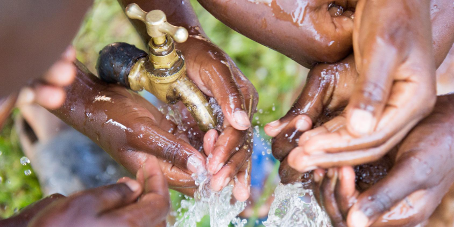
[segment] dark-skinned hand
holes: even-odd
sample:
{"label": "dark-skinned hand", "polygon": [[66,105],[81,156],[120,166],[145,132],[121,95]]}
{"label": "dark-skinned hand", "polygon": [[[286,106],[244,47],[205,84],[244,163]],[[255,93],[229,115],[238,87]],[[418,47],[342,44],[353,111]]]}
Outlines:
{"label": "dark-skinned hand", "polygon": [[[438,96],[434,111],[416,126],[395,149],[388,154],[391,159],[391,169],[385,177],[364,191],[358,191],[355,187],[355,174],[352,167],[342,167],[330,169],[326,175],[323,170],[316,170],[314,179],[318,180],[318,186],[320,190],[321,200],[336,226],[414,226],[426,220],[433,212],[454,181],[453,152],[454,99],[454,95]],[[377,149],[390,149],[383,146]]]}
{"label": "dark-skinned hand", "polygon": [[274,1],[250,0],[225,1],[221,0],[199,0],[200,4],[218,19],[231,28],[255,41],[271,48],[286,55],[305,67],[311,68],[319,62],[326,62],[333,63],[341,60],[351,53],[352,47],[353,18],[357,0],[338,0],[334,1],[320,0],[278,0]]}
{"label": "dark-skinned hand", "polygon": [[[213,176],[211,180],[211,188],[217,191],[222,189],[230,182],[235,183],[234,195],[239,200],[245,201],[249,196],[249,184],[244,177],[252,151],[250,147],[252,136],[251,121],[256,109],[258,98],[257,92],[250,82],[235,65],[228,55],[210,41],[200,25],[189,0],[180,1],[130,0],[118,0],[124,9],[129,3],[136,3],[145,11],[160,9],[167,15],[168,22],[175,25],[185,27],[189,33],[189,38],[185,43],[176,43],[176,48],[181,51],[187,64],[187,75],[199,88],[206,96],[214,98],[219,105],[224,118],[219,135],[216,131],[208,134],[213,136],[215,144],[210,151],[205,150],[206,155],[211,154],[209,161],[206,165],[206,169]],[[143,22],[135,20],[130,20],[141,36],[145,44],[150,40]],[[239,180],[239,184],[234,182],[235,178]]]}
{"label": "dark-skinned hand", "polygon": [[[280,119],[265,126],[265,131],[269,135],[275,137],[273,140],[273,153],[275,157],[282,161],[281,168],[281,176],[285,180],[289,182],[296,180],[298,176],[302,175],[288,167],[287,159],[283,160],[293,148],[297,146],[298,140],[304,146],[303,142],[307,136],[300,139],[300,135],[311,127],[316,128],[322,122],[326,122],[329,118],[337,115],[336,113],[344,108],[353,92],[354,84],[358,77],[353,56],[351,56],[335,64],[320,64],[314,67],[309,73],[307,83],[300,96],[292,107],[285,116]],[[432,2],[433,5],[442,7],[442,10],[436,11],[431,11],[432,25],[433,29],[432,33],[433,39],[434,57],[436,66],[440,65],[453,45],[454,37],[450,35],[454,29],[454,23],[451,22],[454,17],[454,8],[444,7],[452,3],[449,0]],[[333,122],[326,124],[327,128],[336,126],[336,119],[333,119]],[[354,162],[353,164],[359,164],[364,163],[360,160],[356,160],[355,156],[350,156]],[[312,131],[307,134],[320,133],[322,129],[315,129]],[[296,122],[301,118],[299,131],[295,126]],[[305,168],[304,163],[298,163],[301,167]],[[297,139],[289,140],[290,135]],[[293,176],[291,179],[283,175]],[[347,156],[350,152],[344,152]],[[300,151],[304,149],[298,149],[295,151]],[[314,122],[313,126],[310,122]]]}
{"label": "dark-skinned hand", "polygon": [[[334,132],[329,131],[311,138],[300,144],[302,148],[297,152],[310,154],[350,153],[350,164],[358,164],[370,161],[376,160],[382,156],[375,153],[377,147],[384,146],[393,147],[423,118],[429,114],[436,100],[435,81],[435,63],[433,55],[430,14],[430,1],[392,1],[360,0],[356,9],[355,27],[353,35],[354,39],[355,61],[359,76],[351,97],[345,111],[345,115],[338,118],[345,118],[345,125]],[[305,164],[305,168],[298,167],[300,171],[307,171],[315,168],[313,161]],[[327,125],[337,125],[342,119],[335,118]],[[360,161],[365,155],[370,159]],[[360,152],[362,157],[356,156]]]}
{"label": "dark-skinned hand", "polygon": [[160,169],[158,161],[155,157],[149,157],[138,171],[136,176],[137,180],[133,180],[129,178],[123,178],[119,180],[117,184],[109,185],[80,192],[66,198],[60,195],[53,195],[48,198],[44,199],[31,207],[31,209],[38,212],[34,214],[28,209],[22,211],[34,216],[27,224],[20,221],[28,217],[21,214],[16,215],[23,218],[13,218],[8,222],[4,220],[7,225],[16,226],[41,227],[62,226],[94,226],[99,227],[106,226],[144,226],[165,226],[165,221],[170,208],[169,195],[166,180]]}
{"label": "dark-skinned hand", "polygon": [[[52,112],[67,123],[93,140],[116,160],[132,173],[136,172],[147,158],[151,156],[156,156],[170,187],[189,195],[193,193],[196,187],[191,174],[199,174],[205,170],[205,154],[198,151],[210,152],[214,150],[217,134],[216,130],[211,130],[204,135],[200,130],[187,109],[181,104],[176,106],[175,112],[180,113],[182,122],[178,126],[141,96],[120,86],[105,83],[87,71],[81,63],[76,63],[78,70],[75,82],[67,88],[68,97],[62,107]],[[246,172],[244,166],[248,167],[248,162],[244,161],[243,163],[237,162],[228,163],[226,170]],[[235,191],[240,199],[249,195],[241,190],[248,189],[248,181],[238,181]],[[246,150],[242,154],[250,155]]]}

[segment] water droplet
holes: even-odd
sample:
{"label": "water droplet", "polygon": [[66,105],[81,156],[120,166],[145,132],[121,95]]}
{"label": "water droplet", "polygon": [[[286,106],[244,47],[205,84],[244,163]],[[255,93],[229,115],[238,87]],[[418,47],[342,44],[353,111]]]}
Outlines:
{"label": "water droplet", "polygon": [[30,163],[30,161],[27,157],[23,156],[20,160],[20,163],[25,166],[26,165]]}
{"label": "water droplet", "polygon": [[29,176],[30,174],[31,176],[32,171],[28,169],[29,170],[26,170],[24,171],[25,175]]}

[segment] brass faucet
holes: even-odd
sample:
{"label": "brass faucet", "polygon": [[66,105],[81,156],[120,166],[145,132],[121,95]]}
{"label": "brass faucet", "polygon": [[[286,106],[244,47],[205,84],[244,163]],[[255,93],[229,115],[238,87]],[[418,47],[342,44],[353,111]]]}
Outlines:
{"label": "brass faucet", "polygon": [[[204,95],[191,80],[189,80],[186,74],[186,63],[180,51],[176,50],[174,42],[182,43],[186,41],[188,37],[188,31],[184,28],[171,25],[166,20],[166,15],[160,10],[154,10],[147,13],[140,8],[137,4],[133,3],[126,7],[126,13],[129,18],[141,20],[146,24],[147,32],[151,38],[148,43],[149,49],[149,53],[148,57],[141,55],[130,69],[127,78],[120,78],[113,79],[135,91],[140,91],[144,89],[155,95],[160,100],[166,103],[173,104],[181,100],[197,122],[200,129],[204,131],[215,128],[217,123],[211,107]],[[108,77],[119,77],[116,75],[111,75]],[[119,81],[124,79],[124,82]]]}

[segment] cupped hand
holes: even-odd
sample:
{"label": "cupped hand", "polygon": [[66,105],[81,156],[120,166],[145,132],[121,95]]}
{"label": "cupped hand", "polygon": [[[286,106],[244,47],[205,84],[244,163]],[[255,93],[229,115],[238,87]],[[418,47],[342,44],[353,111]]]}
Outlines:
{"label": "cupped hand", "polygon": [[242,0],[238,1],[206,0],[199,0],[202,6],[218,19],[234,30],[262,44],[278,51],[286,55],[305,67],[311,67],[320,62],[328,62],[333,63],[341,60],[351,53],[352,47],[352,43],[353,19],[357,0],[344,0],[338,1],[316,0],[308,0],[290,1],[286,0],[266,1],[252,1]]}
{"label": "cupped hand", "polygon": [[454,114],[454,95],[438,96],[435,108],[431,114],[417,125],[393,151],[389,153],[392,160],[392,168],[384,178],[363,192],[355,190],[355,173],[351,167],[341,167],[336,171],[330,170],[323,177],[323,171],[316,170],[318,180],[324,206],[337,226],[398,226],[413,226],[426,220],[433,212],[454,181],[454,168],[451,163],[453,162],[453,136]]}
{"label": "cupped hand", "polygon": [[[422,119],[430,113],[436,100],[435,81],[435,64],[433,52],[430,13],[430,4],[429,0],[416,2],[402,1],[372,1],[359,1],[356,10],[354,37],[355,61],[359,76],[344,116],[332,120],[331,125],[346,124],[334,130],[325,130],[323,134],[312,136],[303,144],[300,151],[309,154],[316,154],[340,152],[351,153],[352,157],[360,152],[365,156],[374,157],[375,161],[384,154],[377,154],[376,150],[382,146],[393,147]],[[306,171],[315,167],[306,165]],[[356,162],[348,164],[359,164],[363,162]],[[363,152],[367,148],[370,152]]]}
{"label": "cupped hand", "polygon": [[[229,180],[244,178],[240,170],[246,165],[252,152],[249,148],[252,136],[251,129],[252,116],[255,112],[258,99],[257,92],[251,83],[241,72],[227,54],[209,40],[203,30],[188,0],[178,1],[130,0],[119,0],[120,4],[124,7],[133,2],[139,5],[143,10],[148,11],[158,8],[166,13],[169,23],[184,27],[188,30],[189,36],[188,40],[183,43],[177,43],[175,47],[183,53],[187,66],[187,75],[208,98],[213,98],[220,107],[218,111],[222,113],[223,119],[219,132],[211,131],[206,134],[210,137],[205,139],[215,143],[210,152],[205,148],[206,155],[211,154],[206,167],[209,173],[213,175],[211,185],[214,190],[219,190],[226,186]],[[240,180],[235,183],[235,190],[242,193],[234,193],[235,197],[239,200],[246,200],[249,195],[249,182]],[[150,40],[143,23],[133,19],[131,22],[139,32],[145,44]],[[241,194],[245,196],[236,196]]]}
{"label": "cupped hand", "polygon": [[[213,175],[211,182],[211,188],[218,191],[227,185],[230,181],[234,181],[234,195],[238,200],[245,201],[249,196],[249,185],[250,177],[246,175],[248,163],[252,153],[252,142],[253,134],[251,124],[252,117],[255,112],[258,101],[258,95],[256,90],[250,82],[237,67],[230,57],[204,37],[200,33],[196,35],[191,34],[196,31],[190,31],[190,37],[185,43],[177,45],[187,60],[188,76],[206,95],[215,99],[219,105],[224,119],[223,120],[219,135],[215,132],[215,143],[212,149],[204,149],[208,158],[207,169],[209,173]],[[238,178],[238,182],[233,180]]]}
{"label": "cupped hand", "polygon": [[298,146],[298,142],[302,134],[312,128],[320,125],[332,117],[337,115],[347,104],[352,92],[352,90],[357,78],[353,55],[337,63],[331,64],[319,64],[310,70],[306,84],[300,95],[285,116],[280,119],[270,123],[265,126],[265,131],[269,136],[274,137],[272,143],[272,150],[275,158],[281,161],[280,172],[281,182],[286,183],[290,183],[299,180],[302,174],[289,167],[287,157],[291,150]]}
{"label": "cupped hand", "polygon": [[144,163],[137,173],[137,180],[126,178],[119,179],[119,183],[98,188],[92,189],[75,194],[67,198],[60,199],[47,206],[32,219],[28,226],[35,227],[43,226],[47,227],[54,226],[142,226],[165,226],[165,220],[170,208],[169,194],[166,181],[159,167],[158,160],[154,157],[149,157]]}

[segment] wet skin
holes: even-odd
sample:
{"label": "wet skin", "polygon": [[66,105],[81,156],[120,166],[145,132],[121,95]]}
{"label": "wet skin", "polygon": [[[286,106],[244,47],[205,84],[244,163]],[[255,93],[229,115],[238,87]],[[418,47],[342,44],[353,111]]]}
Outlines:
{"label": "wet skin", "polygon": [[[288,167],[287,159],[284,159],[295,146],[300,142],[302,148],[294,152],[302,154],[302,150],[313,148],[315,145],[325,145],[329,146],[333,143],[326,143],[323,141],[330,141],[337,142],[334,140],[328,140],[322,136],[311,139],[305,143],[303,142],[312,134],[318,134],[323,133],[329,136],[323,128],[314,129],[306,133],[306,136],[301,137],[302,134],[313,126],[318,126],[322,122],[326,121],[324,118],[338,115],[335,113],[343,110],[352,95],[358,76],[353,56],[350,56],[345,59],[335,64],[320,64],[314,67],[309,73],[307,83],[300,96],[286,115],[277,121],[269,124],[265,127],[265,131],[268,135],[273,136],[273,152],[274,156],[283,162],[281,166],[281,176],[286,183],[296,180],[300,174],[296,171]],[[451,47],[454,36],[448,36],[454,29],[454,23],[447,23],[447,18],[454,17],[453,9],[448,7],[447,10],[432,12],[433,38],[434,57],[436,66],[440,65]],[[355,156],[350,152],[339,152],[344,154],[345,162],[350,161],[349,163],[354,165],[364,163],[367,152],[362,156]],[[383,141],[384,137],[378,138],[371,141],[368,137],[360,137],[350,141],[356,142],[363,146],[373,146]],[[303,165],[299,160],[294,163],[299,163],[301,171],[313,169],[313,166]],[[338,127],[336,122],[340,120],[335,118],[323,127]],[[345,127],[342,131],[350,138],[352,138]],[[449,1],[437,2],[440,5],[447,4]],[[298,121],[299,130],[295,127]],[[406,74],[411,72],[410,68]],[[418,93],[415,97],[422,95]],[[442,29],[442,25],[447,25]],[[291,135],[293,139],[289,139]],[[380,157],[375,157],[375,160]],[[343,137],[338,140],[346,138]]]}
{"label": "wet skin", "polygon": [[211,0],[199,0],[200,3],[214,16],[228,26],[251,39],[280,52],[291,58],[303,66],[310,68],[320,62],[329,62],[334,63],[346,57],[352,50],[352,45],[353,15],[357,0],[347,0],[333,1],[319,0],[315,1],[305,0],[282,0],[270,1],[270,5],[264,1],[255,1],[241,0],[233,1]]}
{"label": "wet skin", "polygon": [[352,167],[342,167],[329,170],[330,174],[323,174],[324,171],[316,170],[322,204],[325,206],[336,226],[397,226],[413,226],[426,220],[440,203],[443,197],[449,190],[454,181],[453,152],[454,99],[454,95],[439,96],[433,112],[416,126],[389,154],[392,161],[392,167],[387,176],[361,193],[355,189],[355,177]]}
{"label": "wet skin", "polygon": [[115,184],[88,190],[77,193],[66,198],[58,194],[52,195],[26,208],[16,215],[8,219],[1,220],[0,224],[5,227],[12,226],[19,227],[26,226],[35,227],[44,226],[48,227],[53,226],[142,226],[165,226],[165,220],[170,207],[168,190],[165,178],[159,168],[158,161],[155,157],[150,157],[137,172],[137,180],[133,180],[129,178],[122,178]]}
{"label": "wet skin", "polygon": [[[224,120],[219,133],[211,131],[208,135],[215,143],[211,150],[204,150],[207,156],[211,154],[210,159],[206,166],[207,171],[212,174],[211,187],[215,190],[220,190],[230,182],[235,184],[234,191],[234,196],[240,200],[246,200],[249,196],[249,185],[250,177],[245,175],[250,167],[250,161],[252,142],[251,119],[256,110],[258,96],[254,87],[241,72],[227,54],[212,43],[204,33],[193,10],[189,1],[168,1],[132,0],[119,0],[120,5],[124,8],[131,3],[137,3],[143,10],[148,11],[155,9],[159,9],[165,12],[169,23],[187,28],[189,32],[189,39],[185,42],[175,46],[181,51],[186,60],[188,77],[198,86],[205,95],[215,98],[222,110]],[[144,23],[136,20],[130,20],[141,36],[144,43],[148,43],[149,37],[145,29]],[[239,179],[235,183],[234,178]]]}
{"label": "wet skin", "polygon": [[[190,142],[197,148],[201,147],[203,142],[203,135],[187,111],[182,113],[184,125],[188,128],[182,132],[172,121],[168,120],[162,113],[146,100],[136,93],[119,86],[105,83],[92,74],[80,63],[76,63],[78,71],[74,83],[66,88],[67,98],[62,106],[58,109],[51,111],[55,115],[94,141],[117,161],[132,173],[136,173],[147,157],[154,156],[159,157],[159,163],[170,187],[186,193],[191,194],[195,186],[191,174],[198,171],[198,164],[203,167],[205,156],[192,146]],[[183,105],[182,111],[186,110]]]}

